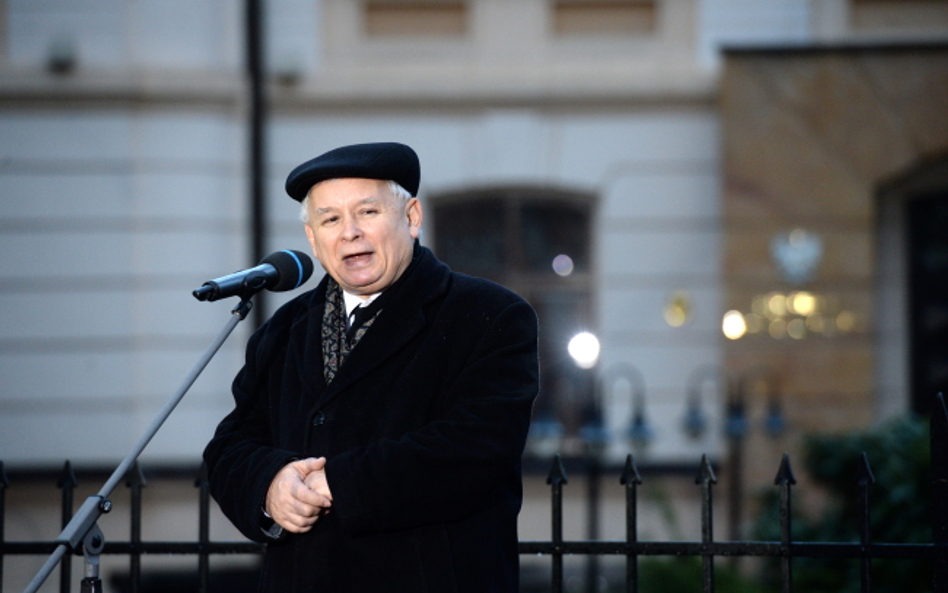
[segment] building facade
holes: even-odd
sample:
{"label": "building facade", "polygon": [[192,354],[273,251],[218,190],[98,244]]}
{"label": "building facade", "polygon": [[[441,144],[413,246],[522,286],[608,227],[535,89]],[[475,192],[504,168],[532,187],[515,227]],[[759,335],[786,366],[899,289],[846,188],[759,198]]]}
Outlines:
{"label": "building facade", "polygon": [[[944,45],[948,36],[948,7],[935,0],[423,0],[272,0],[263,2],[268,105],[265,141],[266,249],[309,249],[282,181],[294,166],[326,150],[348,143],[393,139],[414,146],[422,161],[421,199],[428,214],[422,240],[459,268],[496,276],[531,298],[549,332],[544,338],[544,381],[530,453],[582,454],[598,442],[611,462],[633,450],[642,465],[691,468],[702,453],[724,460],[727,403],[743,392],[748,420],[786,423],[774,440],[757,430],[760,447],[779,455],[805,430],[845,430],[913,409],[911,336],[905,329],[906,270],[897,264],[905,230],[895,196],[944,193],[945,115]],[[0,241],[7,256],[0,265],[1,342],[0,457],[8,467],[57,467],[65,460],[109,468],[123,457],[229,317],[228,303],[199,303],[189,293],[204,281],[253,264],[251,244],[249,100],[243,3],[232,0],[136,2],[125,0],[0,0]],[[229,387],[250,328],[241,325],[143,455],[146,462],[167,467],[194,464],[217,422],[229,409]],[[583,330],[597,335],[601,350],[595,367],[580,370],[568,354],[568,340]],[[802,293],[836,297],[833,314],[807,324]],[[726,338],[721,323],[728,311],[738,312],[745,328],[737,339]],[[826,156],[843,146],[859,152],[829,173]],[[761,308],[761,297],[783,297],[784,316]],[[288,295],[269,295],[261,305],[271,312]],[[894,132],[872,134],[881,117]],[[779,241],[802,248],[777,255]],[[31,539],[30,526],[7,523]],[[852,168],[872,172],[854,180]]]}

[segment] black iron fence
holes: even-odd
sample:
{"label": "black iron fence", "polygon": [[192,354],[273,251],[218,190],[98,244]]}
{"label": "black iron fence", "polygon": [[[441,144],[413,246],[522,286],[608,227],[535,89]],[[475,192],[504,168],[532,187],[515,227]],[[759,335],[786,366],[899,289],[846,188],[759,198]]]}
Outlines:
{"label": "black iron fence", "polygon": [[[554,460],[547,481],[550,487],[552,506],[552,535],[547,541],[520,541],[520,555],[540,555],[551,557],[550,590],[554,593],[564,592],[564,556],[625,557],[625,591],[639,592],[639,566],[641,557],[667,556],[700,558],[702,569],[702,590],[707,593],[715,592],[715,560],[720,557],[759,557],[776,559],[780,566],[780,588],[785,593],[793,590],[793,560],[803,558],[848,559],[860,562],[860,591],[872,591],[872,562],[877,559],[932,560],[932,592],[948,593],[948,414],[943,397],[939,396],[930,424],[931,446],[932,541],[928,543],[874,542],[870,529],[870,493],[875,480],[867,456],[862,455],[856,477],[858,500],[860,542],[827,542],[793,541],[791,533],[793,487],[796,483],[788,455],[784,454],[775,478],[775,485],[779,492],[780,541],[715,541],[713,524],[713,492],[717,480],[711,464],[702,457],[694,484],[700,489],[701,519],[701,539],[697,541],[640,541],[638,535],[638,488],[643,482],[632,456],[628,456],[620,481],[625,491],[625,517],[626,539],[619,541],[570,541],[563,538],[563,490],[568,481],[559,455]],[[198,536],[196,542],[144,541],[141,537],[143,476],[137,467],[127,475],[126,484],[130,492],[130,538],[126,541],[105,543],[101,554],[128,556],[127,590],[137,593],[142,590],[141,560],[143,555],[180,555],[197,557],[196,586],[201,593],[211,591],[210,557],[239,554],[259,555],[264,552],[264,545],[246,541],[210,541],[210,500],[206,478],[202,471],[195,482],[199,492]],[[0,593],[3,587],[3,562],[10,557],[51,554],[59,544],[54,541],[30,542],[9,542],[4,539],[5,493],[11,486],[0,461]],[[72,516],[76,480],[68,461],[59,482],[62,493],[62,520],[64,526]],[[61,564],[59,591],[71,592],[71,558],[67,554]]]}

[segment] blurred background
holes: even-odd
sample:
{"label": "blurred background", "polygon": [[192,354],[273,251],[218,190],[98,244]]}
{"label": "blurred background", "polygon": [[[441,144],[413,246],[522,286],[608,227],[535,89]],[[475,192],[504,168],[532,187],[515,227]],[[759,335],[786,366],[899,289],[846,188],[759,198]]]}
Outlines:
{"label": "blurred background", "polygon": [[[568,472],[566,538],[623,539],[623,495],[617,472],[632,452],[649,488],[640,521],[641,538],[699,538],[696,474],[701,454],[708,454],[722,482],[720,539],[748,537],[759,491],[772,482],[784,450],[796,461],[808,435],[849,434],[929,413],[935,393],[948,386],[948,1],[932,0],[0,0],[0,408],[0,457],[13,483],[7,494],[6,540],[53,540],[60,523],[56,477],[65,460],[89,476],[83,483],[92,493],[130,449],[228,318],[234,302],[200,303],[189,294],[206,280],[250,266],[275,249],[310,250],[283,181],[294,166],[332,148],[357,142],[398,141],[413,146],[422,163],[423,241],[455,269],[500,281],[529,299],[540,317],[542,384],[527,453],[522,539],[549,538],[549,495],[545,480],[553,453],[563,454]],[[254,312],[221,350],[141,458],[144,469],[175,476],[194,470],[217,423],[230,409],[229,387],[252,327],[296,293],[259,295]],[[186,481],[148,491],[146,539],[195,538],[193,487]],[[44,558],[18,558],[2,577],[15,591],[28,582]],[[109,539],[127,538],[127,518],[108,516],[101,523]],[[219,515],[211,525],[215,537],[240,538]],[[150,571],[176,566],[174,559],[159,559]],[[222,570],[251,560],[220,560]]]}

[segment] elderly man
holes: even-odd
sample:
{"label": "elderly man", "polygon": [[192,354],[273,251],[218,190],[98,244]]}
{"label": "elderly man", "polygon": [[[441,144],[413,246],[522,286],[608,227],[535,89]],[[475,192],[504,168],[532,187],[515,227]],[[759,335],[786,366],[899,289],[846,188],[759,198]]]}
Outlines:
{"label": "elderly man", "polygon": [[416,197],[421,170],[414,150],[396,142],[341,147],[298,166],[287,178],[286,191],[302,204],[304,228],[314,254],[327,273],[318,286],[284,305],[250,338],[244,366],[233,383],[235,408],[221,423],[205,451],[212,493],[225,513],[247,538],[268,543],[262,587],[265,591],[371,592],[513,592],[518,590],[517,518],[522,498],[520,461],[538,383],[536,314],[523,299],[495,283],[453,272],[417,241],[424,213]]}

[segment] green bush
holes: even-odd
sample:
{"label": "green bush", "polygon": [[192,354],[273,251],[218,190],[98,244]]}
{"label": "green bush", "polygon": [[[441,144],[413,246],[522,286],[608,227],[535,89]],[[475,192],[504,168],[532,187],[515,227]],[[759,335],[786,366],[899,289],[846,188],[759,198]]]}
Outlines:
{"label": "green bush", "polygon": [[[702,560],[697,557],[678,557],[674,558],[657,558],[639,559],[639,593],[693,593],[701,591],[703,581]],[[716,593],[763,593],[763,590],[733,569],[727,559],[715,558],[714,576]]]}
{"label": "green bush", "polygon": [[[865,451],[875,482],[869,489],[870,527],[871,541],[879,543],[931,543],[930,450],[927,422],[905,416],[872,430],[842,435],[819,435],[806,438],[803,449],[803,471],[826,490],[829,496],[828,507],[817,517],[809,516],[796,505],[792,510],[793,541],[834,542],[859,542],[860,508],[856,474],[861,455]],[[793,589],[810,593],[846,593],[860,591],[861,562],[856,560],[798,558],[793,560]],[[872,560],[872,590],[876,593],[931,592],[933,563],[925,560]],[[779,541],[778,493],[774,490],[764,495],[763,511],[756,521],[755,538],[767,541]],[[779,590],[779,569],[774,561],[767,563],[761,579],[769,590]]]}

